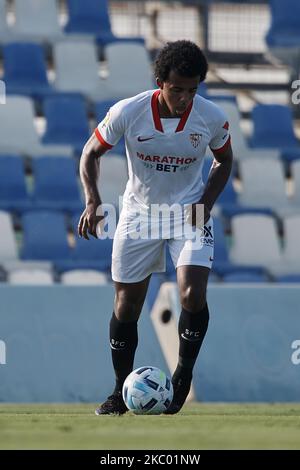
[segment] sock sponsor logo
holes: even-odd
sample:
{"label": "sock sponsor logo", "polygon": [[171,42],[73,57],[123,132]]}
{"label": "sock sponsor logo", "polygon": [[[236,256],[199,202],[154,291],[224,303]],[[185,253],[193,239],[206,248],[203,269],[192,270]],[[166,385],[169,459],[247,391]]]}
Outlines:
{"label": "sock sponsor logo", "polygon": [[120,341],[113,339],[111,339],[110,345],[112,349],[117,350],[123,350],[125,348],[126,342],[124,341]]}
{"label": "sock sponsor logo", "polygon": [[185,329],[184,333],[181,333],[181,337],[186,340],[193,342],[199,341],[200,339],[200,331],[193,331],[186,329]]}

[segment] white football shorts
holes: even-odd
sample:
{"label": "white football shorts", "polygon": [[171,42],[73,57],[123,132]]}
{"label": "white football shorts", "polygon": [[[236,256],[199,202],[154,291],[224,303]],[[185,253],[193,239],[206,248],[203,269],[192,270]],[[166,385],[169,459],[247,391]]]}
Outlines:
{"label": "white football shorts", "polygon": [[154,272],[164,272],[166,263],[165,249],[167,243],[169,248],[170,254],[175,268],[184,265],[197,265],[206,267],[211,269],[213,259],[214,245],[213,219],[211,217],[202,230],[190,227],[190,231],[185,229],[178,237],[178,232],[174,233],[174,225],[170,230],[167,228],[168,224],[162,228],[162,222],[151,223],[151,230],[149,227],[149,220],[140,221],[137,227],[135,216],[122,211],[114,237],[112,257],[112,279],[117,282],[128,283],[133,283],[142,281]]}

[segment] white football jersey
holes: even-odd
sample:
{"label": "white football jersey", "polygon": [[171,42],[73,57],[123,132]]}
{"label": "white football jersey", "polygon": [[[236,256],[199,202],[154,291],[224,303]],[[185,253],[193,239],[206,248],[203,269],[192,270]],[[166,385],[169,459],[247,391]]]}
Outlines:
{"label": "white football jersey", "polygon": [[193,101],[181,118],[160,119],[158,108],[158,97],[161,90],[150,90],[131,98],[120,101],[113,106],[95,130],[95,134],[103,146],[110,150],[124,134],[128,164],[129,178],[124,195],[124,200],[127,201],[133,197],[139,205],[148,207],[152,204],[188,204],[198,202],[203,192],[202,168],[207,146],[216,152],[224,150],[229,144],[230,140],[226,116],[217,105],[198,95],[194,97]]}

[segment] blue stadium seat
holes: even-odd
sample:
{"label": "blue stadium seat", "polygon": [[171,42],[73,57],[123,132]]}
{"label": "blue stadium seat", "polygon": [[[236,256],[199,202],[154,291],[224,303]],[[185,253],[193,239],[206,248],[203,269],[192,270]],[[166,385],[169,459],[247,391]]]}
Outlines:
{"label": "blue stadium seat", "polygon": [[206,99],[217,102],[221,100],[224,101],[228,101],[232,102],[236,105],[236,96],[234,95],[230,95],[212,94],[208,89],[206,82],[201,82],[198,87],[197,92],[197,94],[201,96]]}
{"label": "blue stadium seat", "polygon": [[242,272],[236,271],[238,272],[234,272],[226,274],[223,278],[223,282],[228,283],[254,283],[269,282],[269,280],[265,273],[260,273],[246,272]]}
{"label": "blue stadium seat", "polygon": [[27,260],[47,260],[52,261],[56,260],[69,259],[70,253],[67,237],[67,233],[64,216],[62,213],[46,211],[37,211],[35,212],[29,212],[22,217],[23,235],[23,242],[22,259]]}
{"label": "blue stadium seat", "polygon": [[243,205],[233,205],[227,204],[223,206],[222,207],[222,216],[228,219],[229,219],[237,215],[248,214],[256,214],[254,215],[260,214],[274,216],[276,216],[276,211],[273,209],[269,207],[259,207]]}
{"label": "blue stadium seat", "polygon": [[[96,103],[95,108],[95,112],[97,125],[102,121],[111,107],[115,104],[117,100],[104,100],[106,101],[101,101]],[[124,137],[122,137],[118,143],[114,146],[112,151],[115,153],[122,154],[120,155],[125,155],[125,144]]]}
{"label": "blue stadium seat", "polygon": [[266,41],[269,47],[287,47],[300,46],[300,4],[299,0],[269,0],[269,3],[271,11],[271,26],[266,36]]}
{"label": "blue stadium seat", "polygon": [[[216,217],[214,219],[214,237],[215,241],[214,250],[214,271],[221,274],[223,270],[222,267],[226,270],[231,264],[229,260],[229,257],[227,245],[223,224],[222,224],[221,220]],[[219,270],[218,268],[219,265]]]}
{"label": "blue stadium seat", "polygon": [[40,137],[35,125],[35,120],[36,116],[33,101],[30,97],[16,95],[7,97],[5,105],[0,105],[0,152],[8,154],[27,155],[34,158],[46,155],[72,156],[73,150],[70,146],[60,145],[42,145],[40,141]]}
{"label": "blue stadium seat", "polygon": [[18,257],[18,251],[17,242],[14,230],[13,224],[13,220],[11,214],[5,211],[0,211],[0,219],[1,235],[0,254],[1,266],[3,263],[3,267],[9,271],[11,267],[7,265],[6,262],[12,262],[12,264],[17,263]]}
{"label": "blue stadium seat", "polygon": [[[108,0],[85,0],[84,2],[81,0],[67,0],[69,16],[69,20],[65,27],[65,32],[68,33],[94,35],[98,44],[104,45],[110,42],[114,42],[120,40],[112,33],[108,8]],[[143,38],[120,38],[124,40],[144,42]]]}
{"label": "blue stadium seat", "polygon": [[246,159],[240,162],[239,167],[239,172],[242,183],[242,190],[240,194],[240,203],[246,206],[269,208],[278,213],[289,209],[290,203],[286,193],[286,183],[284,167],[283,163],[280,160],[272,161],[272,165],[267,159],[252,158],[254,159]]}
{"label": "blue stadium seat", "polygon": [[77,153],[81,154],[83,147],[90,135],[90,131],[86,107],[84,99],[80,96],[72,95],[68,96],[64,95],[58,95],[44,100],[44,112],[47,122],[47,126],[46,131],[43,137],[42,142],[46,144],[66,144],[74,147]]}
{"label": "blue stadium seat", "polygon": [[34,159],[32,163],[33,171],[35,178],[35,188],[33,198],[35,208],[46,210],[56,210],[67,211],[74,213],[82,209],[84,205],[81,197],[77,179],[76,164],[74,159],[62,157],[45,157]]}
{"label": "blue stadium seat", "polygon": [[[107,45],[105,49],[105,56],[107,61],[108,75],[105,85],[105,90],[106,94],[104,99],[117,99],[115,98],[125,99],[131,96],[134,96],[147,90],[150,90],[156,87],[153,80],[153,69],[148,52],[144,45],[131,42],[119,41]],[[122,71],[121,77],[120,70]]]}
{"label": "blue stadium seat", "polygon": [[269,0],[271,16],[271,25],[265,39],[269,49],[269,55],[275,58],[276,63],[280,62],[288,67],[290,83],[299,79],[300,69],[300,64],[299,60],[300,52],[300,4],[298,0],[285,0],[284,2],[281,0]]}
{"label": "blue stadium seat", "polygon": [[70,270],[71,269],[93,269],[106,272],[110,271],[113,239],[96,239],[91,235],[89,241],[79,237],[77,233],[77,228],[81,213],[77,214],[72,217],[72,223],[75,239],[75,246],[72,251],[72,255],[70,260],[65,262],[64,260],[56,263],[56,269],[61,272]]}
{"label": "blue stadium seat", "polygon": [[46,65],[43,50],[40,45],[31,43],[11,43],[3,46],[4,75],[3,79],[6,84],[7,93],[14,94],[24,95],[39,99],[52,94],[56,92],[50,87],[47,76]]}
{"label": "blue stadium seat", "polygon": [[201,82],[198,87],[197,92],[199,95],[206,99],[209,99],[207,87],[207,84],[205,82]]}
{"label": "blue stadium seat", "polygon": [[106,100],[100,101],[95,104],[95,113],[97,122],[100,122],[106,115],[109,110],[118,100],[117,99],[115,100]]}
{"label": "blue stadium seat", "polygon": [[263,104],[253,107],[252,115],[254,130],[250,143],[253,148],[276,148],[281,150],[283,159],[290,161],[295,159],[300,158],[300,147],[294,132],[293,125],[292,111],[289,107],[280,105],[261,105]]}
{"label": "blue stadium seat", "polygon": [[31,208],[32,206],[31,200],[26,187],[25,174],[23,161],[21,157],[13,155],[0,155],[0,210],[18,211],[22,212]]}
{"label": "blue stadium seat", "polygon": [[111,267],[111,260],[113,240],[108,238],[104,239],[96,239],[91,236],[89,241],[82,238],[80,238],[76,234],[76,245],[74,249],[72,257],[77,269],[96,269],[102,271],[109,271]]}
{"label": "blue stadium seat", "polygon": [[[244,213],[248,213],[250,214],[255,213],[260,213],[269,215],[273,215],[274,213],[272,209],[267,207],[263,207],[259,208],[250,206],[245,206],[240,203],[238,199],[238,196],[233,186],[232,176],[228,181],[223,191],[217,200],[216,204],[221,207],[222,215],[226,218],[230,218],[236,215]],[[203,181],[206,182],[208,177],[209,171],[212,164],[212,158],[205,158],[202,171],[203,177]]]}
{"label": "blue stadium seat", "polygon": [[96,239],[91,236],[89,241],[79,237],[77,233],[77,228],[80,215],[79,214],[73,218],[73,224],[76,242],[72,257],[76,261],[76,265],[81,268],[86,267],[93,269],[98,269],[101,271],[106,271],[110,270],[111,265],[111,261],[112,249],[113,240],[108,238],[104,239]]}
{"label": "blue stadium seat", "polygon": [[[231,214],[235,214],[241,210],[241,206],[240,206],[238,201],[237,194],[233,186],[232,176],[228,181],[223,191],[217,200],[216,204],[222,208],[222,212],[226,211],[226,216],[231,216]],[[210,158],[205,158],[202,171],[203,179],[204,183],[206,183],[208,178],[209,173],[213,160]]]}
{"label": "blue stadium seat", "polygon": [[110,23],[107,0],[86,0],[83,4],[82,0],[67,0],[68,11],[69,15],[69,20],[65,27],[65,31],[68,33],[84,33],[88,34],[99,35],[108,40],[114,40],[115,37],[112,32]]}
{"label": "blue stadium seat", "polygon": [[294,161],[300,159],[300,148],[298,147],[294,147],[290,148],[283,148],[281,152],[281,159],[288,164],[289,164]]}
{"label": "blue stadium seat", "polygon": [[41,43],[39,44],[52,42],[63,39],[64,37],[59,21],[59,6],[57,1],[49,0],[14,0],[15,22],[13,29],[14,34],[20,41],[24,40]]}
{"label": "blue stadium seat", "polygon": [[276,279],[277,282],[286,283],[300,283],[300,274],[292,274],[290,275],[278,276]]}
{"label": "blue stadium seat", "polygon": [[84,95],[90,102],[99,101],[107,98],[106,89],[106,81],[99,76],[99,63],[97,55],[97,48],[93,41],[79,38],[75,39],[71,37],[56,43],[53,48],[53,57],[55,64],[56,71],[55,84],[56,90],[66,93],[75,93]]}
{"label": "blue stadium seat", "polygon": [[[216,204],[221,207],[222,215],[226,218],[230,218],[240,214],[257,214],[257,213],[269,215],[274,215],[274,210],[270,207],[266,206],[262,207],[251,206],[242,204],[238,199],[238,196],[233,186],[232,176],[227,183],[223,191],[217,200]],[[209,171],[211,167],[212,163],[212,159],[209,157],[204,160],[202,173],[203,175],[203,181],[206,182],[208,178]]]}
{"label": "blue stadium seat", "polygon": [[6,12],[7,5],[6,4],[6,0],[0,0],[0,38],[1,44],[3,41],[7,41],[9,37],[11,32],[7,21]]}
{"label": "blue stadium seat", "polygon": [[259,266],[241,266],[237,264],[232,263],[229,258],[229,252],[226,239],[223,225],[220,219],[214,216],[214,237],[215,241],[214,248],[214,260],[212,268],[213,273],[219,276],[223,276],[230,273],[239,272],[251,272],[252,274],[259,275],[265,272],[263,268]]}
{"label": "blue stadium seat", "polygon": [[230,260],[234,263],[235,267],[240,266],[264,269],[275,273],[280,267],[283,261],[281,245],[278,230],[278,221],[273,217],[268,215],[256,214],[249,215],[244,214],[233,217],[231,221],[231,228],[232,242],[230,252]]}

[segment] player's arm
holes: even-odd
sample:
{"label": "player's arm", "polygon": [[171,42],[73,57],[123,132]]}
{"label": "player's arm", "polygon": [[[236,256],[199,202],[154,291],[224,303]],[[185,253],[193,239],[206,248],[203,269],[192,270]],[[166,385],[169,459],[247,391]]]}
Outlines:
{"label": "player's arm", "polygon": [[97,186],[97,182],[99,177],[100,165],[100,157],[107,151],[107,147],[102,144],[94,133],[88,140],[83,149],[80,161],[80,178],[84,190],[86,207],[80,218],[78,226],[78,232],[79,236],[89,240],[88,233],[97,238],[96,229],[98,223],[103,219],[103,215],[101,215],[101,207],[102,201]]}
{"label": "player's arm", "polygon": [[208,220],[210,212],[214,205],[216,200],[223,190],[230,176],[232,167],[233,158],[233,154],[230,141],[224,150],[216,151],[212,150],[214,155],[214,159],[204,191],[200,201],[205,207],[205,223]]}
{"label": "player's arm", "polygon": [[97,182],[99,178],[100,164],[100,158],[105,152],[113,147],[119,140],[125,131],[124,106],[124,100],[113,105],[104,118],[99,124],[90,138],[84,147],[80,162],[80,176],[85,195],[86,207],[81,216],[78,227],[78,234],[88,240],[88,233],[97,238],[96,228],[99,222],[104,218],[100,208],[102,203],[97,186]]}

